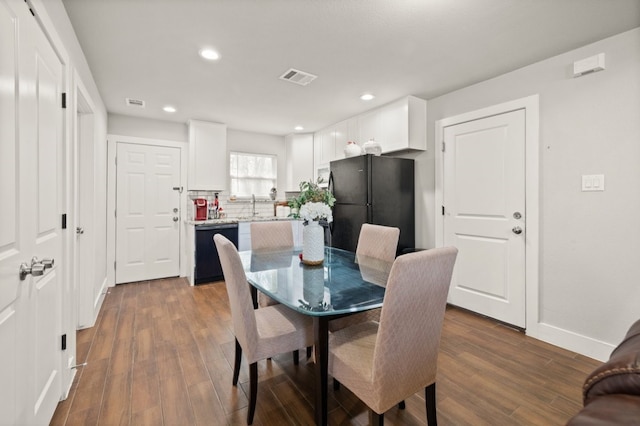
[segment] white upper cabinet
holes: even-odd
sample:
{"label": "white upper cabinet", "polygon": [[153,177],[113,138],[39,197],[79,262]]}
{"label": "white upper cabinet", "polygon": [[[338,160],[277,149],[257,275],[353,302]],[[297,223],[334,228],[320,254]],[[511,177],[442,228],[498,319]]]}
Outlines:
{"label": "white upper cabinet", "polygon": [[335,131],[333,127],[330,127],[322,130],[314,134],[314,163],[316,167],[319,165],[327,164],[334,159],[333,157],[335,153]]}
{"label": "white upper cabinet", "polygon": [[348,141],[358,142],[361,147],[359,136],[358,116],[342,121],[334,126],[335,136],[335,146],[333,160],[345,158],[344,150]]}
{"label": "white upper cabinet", "polygon": [[[426,150],[427,143],[426,130],[426,101],[412,96],[408,96],[399,100],[386,105],[378,109],[378,117],[377,119],[379,136],[375,136],[375,140],[381,144],[382,152],[386,153],[405,150]],[[365,143],[368,139],[361,141]]]}
{"label": "white upper cabinet", "polygon": [[344,158],[344,149],[348,141],[355,141],[361,148],[369,139],[374,139],[381,145],[382,153],[389,153],[407,150],[426,150],[427,145],[426,130],[426,101],[411,95],[348,119],[314,133],[314,164],[316,169],[324,168],[333,160]]}
{"label": "white upper cabinet", "polygon": [[188,190],[214,190],[223,191],[228,189],[228,166],[229,162],[227,150],[227,128],[224,124],[193,120],[189,120],[189,161]]}
{"label": "white upper cabinet", "polygon": [[313,134],[290,134],[285,137],[286,155],[286,181],[284,187],[284,191],[299,191],[299,182],[312,180],[314,177],[313,168],[314,152],[314,138]]}

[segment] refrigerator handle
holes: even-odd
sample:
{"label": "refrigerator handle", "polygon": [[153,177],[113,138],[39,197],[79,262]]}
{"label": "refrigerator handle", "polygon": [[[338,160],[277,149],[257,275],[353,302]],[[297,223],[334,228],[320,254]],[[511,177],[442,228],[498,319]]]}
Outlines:
{"label": "refrigerator handle", "polygon": [[[330,170],[329,176],[328,187],[328,191],[332,193],[333,194],[334,181],[333,178],[333,174]],[[331,222],[328,224],[330,236],[331,235],[332,237],[333,231],[333,222]]]}
{"label": "refrigerator handle", "polygon": [[330,170],[328,184],[328,191],[332,193],[333,193],[334,182],[333,178],[333,174]]}

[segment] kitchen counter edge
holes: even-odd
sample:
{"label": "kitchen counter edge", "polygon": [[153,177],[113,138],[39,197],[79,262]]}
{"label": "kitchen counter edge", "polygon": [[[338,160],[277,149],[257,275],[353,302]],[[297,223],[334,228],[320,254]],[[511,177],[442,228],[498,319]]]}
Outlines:
{"label": "kitchen counter edge", "polygon": [[201,220],[184,220],[189,225],[195,225],[220,224],[238,223],[245,222],[268,221],[280,221],[284,220],[286,221],[299,220],[294,218],[288,217],[262,216],[255,217],[228,218],[219,219]]}

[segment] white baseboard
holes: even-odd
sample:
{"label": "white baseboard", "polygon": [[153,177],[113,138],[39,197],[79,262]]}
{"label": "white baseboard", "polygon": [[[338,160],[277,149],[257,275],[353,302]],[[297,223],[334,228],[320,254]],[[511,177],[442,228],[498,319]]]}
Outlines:
{"label": "white baseboard", "polygon": [[535,335],[527,333],[527,335],[562,348],[603,362],[609,359],[609,357],[615,346],[610,344],[547,324],[543,323],[537,323]]}

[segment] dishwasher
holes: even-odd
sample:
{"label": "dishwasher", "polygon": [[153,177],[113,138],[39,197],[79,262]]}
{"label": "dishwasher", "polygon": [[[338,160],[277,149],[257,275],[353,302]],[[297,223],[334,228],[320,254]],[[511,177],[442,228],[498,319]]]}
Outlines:
{"label": "dishwasher", "polygon": [[231,241],[237,248],[238,244],[238,223],[225,223],[223,224],[211,224],[195,225],[195,285],[216,281],[223,280],[223,274],[217,250],[212,237],[217,234],[221,234]]}

